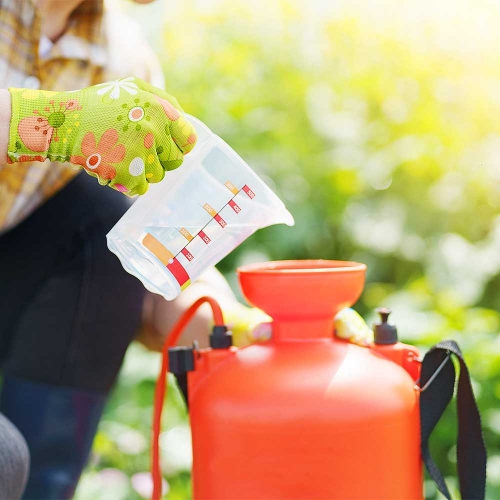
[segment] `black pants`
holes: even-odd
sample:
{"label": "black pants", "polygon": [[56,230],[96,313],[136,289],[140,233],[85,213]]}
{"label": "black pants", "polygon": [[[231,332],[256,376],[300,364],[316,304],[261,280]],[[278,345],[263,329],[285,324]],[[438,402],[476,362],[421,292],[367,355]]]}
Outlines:
{"label": "black pants", "polygon": [[120,193],[98,185],[95,179],[83,173],[16,227],[0,237],[0,366],[4,372],[23,379],[71,388],[107,392],[114,383],[126,350],[140,323],[144,289],[139,281],[124,271],[116,256],[106,248],[106,234],[129,207],[130,201]]}

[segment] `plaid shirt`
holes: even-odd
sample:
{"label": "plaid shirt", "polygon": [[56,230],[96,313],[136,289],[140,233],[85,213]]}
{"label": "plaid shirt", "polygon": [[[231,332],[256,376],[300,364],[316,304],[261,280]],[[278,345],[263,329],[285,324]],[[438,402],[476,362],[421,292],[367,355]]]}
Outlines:
{"label": "plaid shirt", "polygon": [[[65,32],[51,48],[48,54],[39,55],[41,16],[30,0],[0,0],[0,88],[17,87],[39,88],[60,91],[79,89],[105,81],[128,76],[137,76],[158,86],[163,86],[163,80],[159,64],[150,48],[130,21],[118,13],[104,12],[102,0],[85,0],[72,14]],[[14,226],[27,216],[41,204],[63,187],[79,172],[66,165],[48,161],[43,162],[17,163],[0,166],[0,233]]]}

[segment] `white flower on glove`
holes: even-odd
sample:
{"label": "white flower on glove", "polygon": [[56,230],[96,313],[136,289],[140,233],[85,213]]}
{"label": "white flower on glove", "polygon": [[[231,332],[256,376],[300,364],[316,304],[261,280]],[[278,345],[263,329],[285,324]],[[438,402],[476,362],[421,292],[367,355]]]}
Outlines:
{"label": "white flower on glove", "polygon": [[97,87],[102,87],[97,92],[98,95],[106,95],[109,91],[110,93],[109,97],[114,100],[120,98],[120,89],[124,90],[130,94],[133,95],[137,94],[138,87],[133,81],[135,77],[127,77],[129,78],[114,80],[114,81],[98,84]]}

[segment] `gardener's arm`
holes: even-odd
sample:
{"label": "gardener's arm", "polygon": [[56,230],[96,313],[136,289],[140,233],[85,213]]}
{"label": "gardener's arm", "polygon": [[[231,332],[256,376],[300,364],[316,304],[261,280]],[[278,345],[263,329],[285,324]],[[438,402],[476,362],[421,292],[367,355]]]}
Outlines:
{"label": "gardener's arm", "polygon": [[5,89],[0,89],[0,166],[7,164],[7,154],[9,135],[9,131],[11,112],[11,101],[9,91]]}
{"label": "gardener's arm", "polygon": [[[208,295],[216,299],[222,308],[226,323],[233,332],[233,341],[235,345],[242,346],[258,340],[268,339],[271,329],[264,323],[270,320],[266,315],[257,309],[246,307],[237,300],[225,279],[214,267],[204,272],[202,276],[173,301],[167,301],[158,295],[148,293],[144,302],[142,326],[136,339],[151,350],[161,351],[166,336],[179,318],[198,298]],[[208,343],[208,338],[213,322],[210,306],[206,305],[201,306],[194,318],[187,326],[179,341],[179,345],[190,345],[194,339],[199,341],[200,347],[206,347]]]}

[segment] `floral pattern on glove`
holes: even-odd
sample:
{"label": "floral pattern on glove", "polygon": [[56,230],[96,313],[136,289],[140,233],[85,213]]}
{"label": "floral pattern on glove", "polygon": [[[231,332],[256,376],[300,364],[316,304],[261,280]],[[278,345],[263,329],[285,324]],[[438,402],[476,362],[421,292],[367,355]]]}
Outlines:
{"label": "floral pattern on glove", "polygon": [[144,119],[147,121],[150,121],[150,116],[148,113],[148,109],[152,104],[149,102],[145,102],[141,105],[141,99],[134,99],[133,104],[124,103],[122,107],[125,113],[124,115],[120,114],[117,118],[118,122],[124,120],[125,122],[122,130],[125,132],[132,126],[138,131],[141,130],[142,126],[140,122]]}
{"label": "floral pattern on glove", "polygon": [[135,77],[126,77],[128,78],[120,79],[96,85],[97,89],[97,95],[107,96],[109,92],[109,97],[111,101],[120,98],[120,90],[125,90],[128,94],[132,95],[136,95],[139,89],[135,82],[134,84]]}
{"label": "floral pattern on glove", "polygon": [[83,168],[89,174],[97,178],[100,184],[107,185],[132,197],[143,194],[148,190],[149,184],[161,181],[165,177],[165,172],[176,168],[182,164],[184,157],[196,144],[196,132],[185,117],[176,99],[167,93],[138,78],[131,77],[73,91],[64,92],[30,91],[27,89],[10,89],[12,100],[12,116],[9,140],[8,158],[14,162],[35,156],[61,162],[66,161]]}
{"label": "floral pattern on glove", "polygon": [[95,136],[92,132],[87,132],[81,144],[81,149],[83,156],[73,155],[70,159],[71,163],[81,166],[90,173],[98,176],[100,180],[110,181],[116,177],[116,169],[111,165],[123,160],[127,151],[123,144],[117,144],[118,140],[118,132],[113,129],[108,129],[102,136],[97,144]]}
{"label": "floral pattern on glove", "polygon": [[18,132],[21,139],[26,146],[32,151],[41,152],[48,150],[52,140],[58,142],[58,130],[66,121],[66,117],[67,113],[82,109],[77,100],[70,100],[56,104],[54,100],[49,101],[50,106],[44,107],[44,112],[49,114],[43,114],[37,110],[33,110],[33,115],[25,118],[21,120],[18,126]]}

